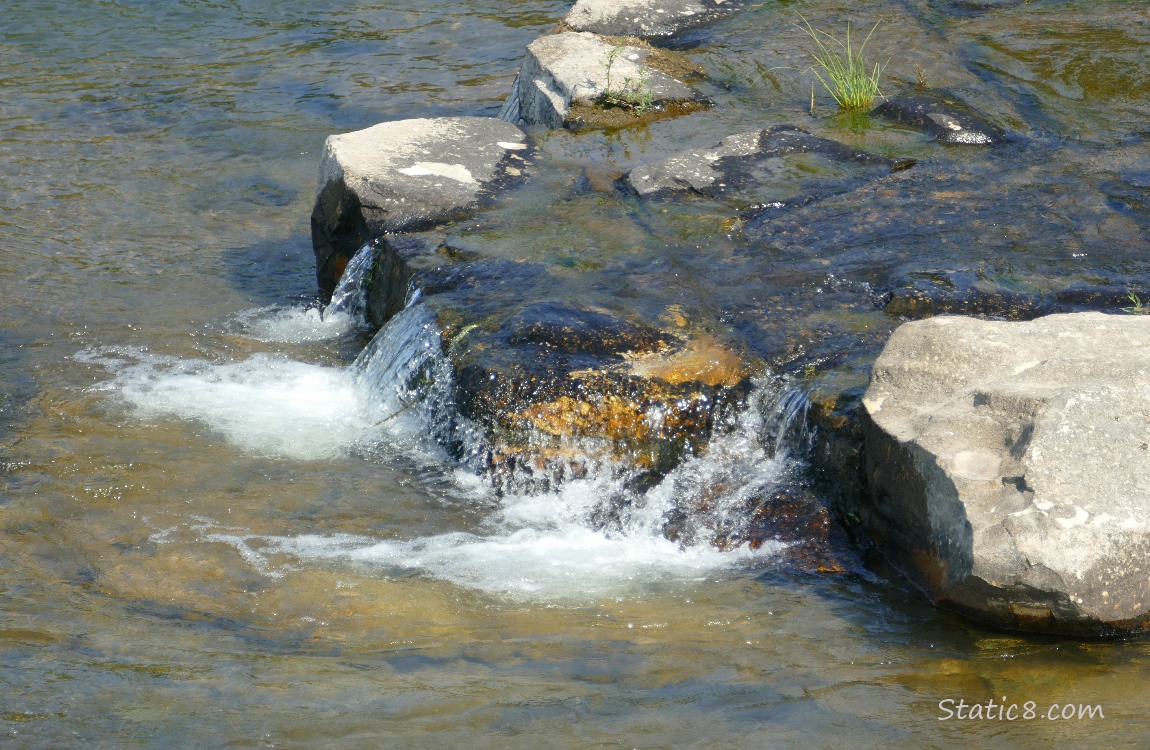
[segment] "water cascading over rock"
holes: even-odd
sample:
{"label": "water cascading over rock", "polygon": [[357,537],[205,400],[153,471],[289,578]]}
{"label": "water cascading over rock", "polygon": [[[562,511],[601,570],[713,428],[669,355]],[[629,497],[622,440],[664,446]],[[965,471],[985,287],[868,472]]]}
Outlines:
{"label": "water cascading over rock", "polygon": [[[462,312],[449,292],[466,290],[471,313],[486,309],[481,291],[490,268],[456,264],[415,276],[404,308],[388,320],[353,365],[360,389],[370,397],[369,418],[378,424],[397,423],[400,433],[440,459],[480,476],[498,496],[553,495],[560,504],[571,486],[584,488],[593,498],[581,502],[578,520],[589,528],[624,538],[658,536],[684,546],[750,547],[787,543],[801,565],[824,570],[841,569],[831,550],[832,524],[824,508],[812,497],[782,490],[797,485],[805,395],[779,379],[752,379],[740,359],[728,359],[714,341],[686,340],[683,333],[635,323],[596,309],[555,302],[537,302],[505,310],[493,325],[444,323]],[[335,299],[371,298],[372,271],[380,272],[384,242],[366,246],[352,261]],[[528,267],[520,276],[494,274],[495,279],[514,282],[518,289],[541,269]],[[490,293],[505,299],[506,289],[498,284]]]}

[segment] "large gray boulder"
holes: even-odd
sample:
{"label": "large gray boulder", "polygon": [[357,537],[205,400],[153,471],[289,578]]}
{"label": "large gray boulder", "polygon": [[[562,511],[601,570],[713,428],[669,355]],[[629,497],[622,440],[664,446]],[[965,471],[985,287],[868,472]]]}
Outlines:
{"label": "large gray boulder", "polygon": [[311,219],[313,244],[317,262],[317,276],[321,289],[331,292],[348,260],[367,241],[383,233],[414,231],[467,216],[499,187],[522,176],[528,146],[526,136],[517,126],[491,117],[448,117],[387,122],[362,130],[327,138],[319,170],[317,196]]}
{"label": "large gray boulder", "polygon": [[[626,89],[635,93],[649,94],[651,107],[669,103],[699,101],[700,95],[684,83],[645,64],[653,50],[645,47],[617,45],[594,34],[568,32],[540,37],[527,47],[527,53],[510,100],[518,102],[518,117],[528,124],[540,124],[552,128],[564,127],[575,104],[595,105],[609,89],[618,91]],[[501,117],[515,121],[515,113],[504,112]]]}
{"label": "large gray boulder", "polygon": [[578,0],[564,19],[565,24],[577,31],[586,31],[600,34],[652,38],[671,36],[683,30],[705,24],[720,17],[734,13],[747,4],[738,0]]}
{"label": "large gray boulder", "polygon": [[861,520],[888,558],[939,604],[1004,628],[1081,635],[1106,635],[1147,630],[1150,625],[1150,317],[1081,313],[1049,316],[1028,322],[991,322],[963,317],[936,317],[898,327],[875,364],[864,402],[869,499],[860,510]]}

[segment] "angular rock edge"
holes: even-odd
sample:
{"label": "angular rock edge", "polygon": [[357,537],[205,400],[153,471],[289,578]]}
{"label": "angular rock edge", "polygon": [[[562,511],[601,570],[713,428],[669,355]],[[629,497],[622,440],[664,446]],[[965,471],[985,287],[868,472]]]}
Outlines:
{"label": "angular rock edge", "polygon": [[1150,630],[1150,379],[1150,318],[1077,313],[1009,323],[945,316],[906,324],[897,329],[875,364],[864,400],[865,464],[868,494],[857,510],[859,522],[886,557],[938,605],[1005,629],[1083,636],[1109,636]]}
{"label": "angular rock edge", "polygon": [[550,128],[565,127],[574,105],[596,105],[607,91],[626,89],[649,96],[651,108],[689,102],[703,102],[699,94],[682,82],[645,64],[651,49],[617,44],[591,33],[581,32],[565,32],[543,36],[531,43],[512,91],[500,114],[504,121],[544,125]]}
{"label": "angular rock edge", "polygon": [[330,136],[325,142],[311,224],[313,248],[316,255],[318,284],[324,293],[332,292],[348,260],[368,241],[386,232],[408,232],[467,217],[502,187],[523,177],[529,145],[527,137],[517,126],[491,117],[444,117],[385,122],[360,131]]}

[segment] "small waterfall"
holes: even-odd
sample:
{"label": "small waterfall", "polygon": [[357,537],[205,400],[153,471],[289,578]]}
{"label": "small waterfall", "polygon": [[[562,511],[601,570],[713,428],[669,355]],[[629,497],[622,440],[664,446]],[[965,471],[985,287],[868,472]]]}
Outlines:
{"label": "small waterfall", "polygon": [[[137,364],[108,360],[117,375],[110,386],[144,418],[172,416],[202,423],[247,451],[310,460],[357,454],[369,460],[401,453],[436,470],[448,494],[488,510],[469,532],[434,533],[408,538],[314,534],[272,536],[252,534],[207,520],[190,531],[201,541],[228,543],[265,574],[274,576],[295,565],[313,563],[376,567],[386,574],[424,574],[514,599],[585,601],[649,591],[651,587],[704,579],[721,569],[773,557],[789,544],[755,526],[755,517],[799,477],[806,398],[782,378],[763,377],[741,408],[720,417],[706,449],[689,457],[655,483],[623,462],[604,459],[596,447],[573,439],[557,451],[580,465],[548,482],[499,482],[484,474],[483,458],[494,448],[483,430],[457,414],[454,376],[432,309],[415,293],[407,307],[387,323],[353,363],[343,368],[307,365],[282,356],[260,355],[243,362],[192,361],[139,354]],[[362,289],[361,279],[373,254],[361,251],[341,286],[340,315]],[[154,541],[167,541],[164,531]]]}
{"label": "small waterfall", "polygon": [[759,438],[768,456],[773,458],[781,451],[793,455],[805,453],[809,449],[811,438],[806,419],[810,403],[806,392],[799,388],[791,386],[782,389],[777,398],[761,400],[759,405],[761,422],[759,430]]}
{"label": "small waterfall", "polygon": [[357,389],[365,398],[368,420],[378,425],[392,423],[395,430],[428,448],[437,447],[451,453],[458,443],[452,368],[443,352],[440,333],[432,314],[416,297],[406,308],[390,320],[376,335],[351,366]]}
{"label": "small waterfall", "polygon": [[807,401],[805,392],[781,380],[765,377],[756,386],[749,398],[747,407],[729,417],[726,424],[717,428],[703,453],[688,458],[634,504],[635,508],[624,515],[622,529],[635,523],[687,545],[705,544],[731,548],[746,539],[752,511],[768,499],[774,491],[794,479],[800,467]]}
{"label": "small waterfall", "polygon": [[306,306],[292,305],[274,305],[238,313],[228,325],[238,332],[260,341],[299,344],[338,339],[349,334],[355,334],[365,327],[370,274],[376,253],[372,244],[368,243],[362,247],[350,261],[328,305],[322,308],[312,304]]}
{"label": "small waterfall", "polygon": [[[743,408],[719,421],[705,451],[684,461],[653,486],[634,487],[639,470],[609,459],[576,439],[564,443],[560,452],[580,464],[578,472],[561,465],[548,481],[540,482],[538,476],[487,476],[487,493],[502,506],[501,528],[515,518],[570,525],[621,539],[665,537],[686,546],[712,545],[733,546],[744,538],[750,514],[784,483],[793,480],[808,441],[805,426],[808,403],[805,392],[782,379],[766,377],[757,383]],[[467,463],[491,449],[481,429],[462,420],[455,412],[453,373],[431,312],[416,299],[381,330],[353,365],[357,387],[369,402],[368,420],[378,424],[393,423],[397,434],[436,450],[444,460]],[[481,471],[481,466],[468,466],[469,471]]]}
{"label": "small waterfall", "polygon": [[373,243],[367,243],[360,248],[348,263],[332,295],[331,300],[321,313],[325,319],[337,315],[344,315],[359,323],[363,322],[367,307],[367,300],[370,278],[370,272],[376,255]]}
{"label": "small waterfall", "polygon": [[[266,575],[277,576],[299,564],[337,564],[378,569],[385,575],[419,573],[518,600],[585,602],[646,592],[658,587],[703,580],[720,570],[775,556],[787,544],[770,540],[743,544],[752,511],[791,477],[798,464],[787,448],[794,440],[777,440],[773,457],[759,439],[767,424],[774,436],[795,429],[781,424],[801,414],[802,393],[775,380],[763,381],[750,407],[733,416],[703,455],[690,458],[647,492],[628,489],[616,476],[591,474],[570,480],[544,493],[482,497],[494,507],[472,532],[454,532],[402,539],[343,534],[276,536],[244,534],[221,525],[205,524],[192,530],[203,541],[229,544]],[[389,424],[402,421],[402,434],[444,433],[441,409],[447,406],[440,356],[432,353],[440,345],[428,312],[416,304],[396,317],[390,335],[376,342],[356,366],[362,386],[383,389],[377,410]],[[152,539],[166,542],[166,531]]]}

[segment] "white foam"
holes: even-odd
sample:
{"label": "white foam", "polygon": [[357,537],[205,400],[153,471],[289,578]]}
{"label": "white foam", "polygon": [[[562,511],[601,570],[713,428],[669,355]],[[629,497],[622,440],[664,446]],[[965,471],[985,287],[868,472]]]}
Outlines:
{"label": "white foam", "polygon": [[779,546],[766,545],[754,553],[744,548],[726,553],[708,545],[685,548],[658,536],[625,536],[613,538],[584,526],[570,525],[554,530],[526,529],[483,536],[461,532],[396,541],[383,541],[353,535],[307,535],[280,537],[205,534],[203,541],[228,543],[269,577],[285,573],[285,563],[273,564],[272,559],[287,555],[302,564],[324,562],[352,566],[369,573],[396,574],[418,572],[465,587],[520,600],[563,602],[594,600],[603,597],[623,597],[650,589],[655,584],[701,580],[718,571],[738,564],[751,556],[769,554]]}
{"label": "white foam", "polygon": [[[275,577],[304,565],[346,565],[367,575],[424,575],[514,600],[581,604],[609,598],[628,598],[667,585],[694,585],[726,570],[777,554],[785,545],[770,541],[753,550],[746,545],[724,550],[714,543],[745,525],[749,503],[783,481],[791,464],[784,449],[770,456],[760,435],[776,426],[755,407],[743,412],[726,433],[716,436],[706,454],[688,459],[653,490],[641,495],[625,491],[622,480],[605,472],[564,483],[554,491],[504,496],[473,533],[458,532],[389,541],[366,536],[305,534],[293,536],[244,535],[233,530],[204,527],[198,532],[202,541],[228,544],[264,574]],[[663,526],[675,510],[696,508],[683,542],[666,539]],[[489,487],[478,487],[473,476],[464,474],[459,490],[488,502],[495,500]]]}
{"label": "white foam", "polygon": [[276,343],[302,344],[335,339],[357,328],[358,323],[354,315],[340,310],[322,311],[316,307],[294,306],[290,307],[274,305],[241,313],[234,318],[241,333],[257,341]]}
{"label": "white foam", "polygon": [[[552,491],[512,493],[498,499],[491,485],[451,467],[455,497],[496,506],[470,533],[456,532],[396,540],[361,536],[312,534],[264,536],[199,520],[185,528],[200,542],[229,544],[253,567],[272,577],[305,565],[344,565],[376,575],[420,574],[512,599],[552,602],[586,601],[635,595],[661,585],[702,580],[722,570],[777,553],[783,545],[769,542],[752,551],[745,545],[724,551],[718,544],[741,538],[750,505],[783,481],[790,463],[780,439],[796,407],[784,398],[763,409],[748,407],[713,438],[706,453],[686,460],[651,491],[640,494],[627,489],[621,466],[601,467]],[[220,362],[159,356],[139,349],[86,352],[77,358],[106,365],[116,375],[104,385],[144,420],[174,418],[198,422],[244,451],[293,459],[324,460],[374,445],[382,439],[413,454],[432,455],[422,447],[461,433],[454,415],[452,376],[430,314],[417,303],[395,317],[352,366],[340,368],[306,364],[281,355],[258,354],[245,361]],[[689,525],[673,529],[680,541],[666,539],[666,523],[684,517]],[[164,531],[153,537],[156,543],[171,542],[174,536]]]}
{"label": "white foam", "polygon": [[363,400],[350,372],[345,369],[306,364],[280,356],[259,354],[240,362],[213,363],[206,360],[174,358],[140,352],[126,352],[137,360],[107,360],[117,371],[113,380],[101,387],[114,392],[140,419],[153,420],[172,417],[200,422],[241,449],[258,454],[300,459],[323,459],[342,455],[370,434],[373,426],[366,416]]}

